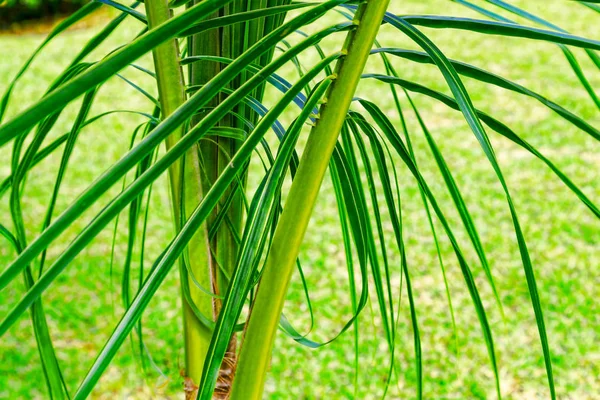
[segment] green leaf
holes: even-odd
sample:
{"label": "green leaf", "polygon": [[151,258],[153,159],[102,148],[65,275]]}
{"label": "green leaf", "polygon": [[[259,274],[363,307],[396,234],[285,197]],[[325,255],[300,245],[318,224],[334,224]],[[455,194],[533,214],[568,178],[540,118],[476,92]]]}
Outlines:
{"label": "green leaf", "polygon": [[[497,86],[535,99],[575,126],[589,134],[596,139],[600,141],[600,131],[581,118],[557,104],[535,92],[530,90],[523,86],[502,77],[479,68],[462,62],[450,59],[448,60],[459,74],[479,81]],[[383,53],[406,59],[420,63],[434,64],[433,60],[427,53],[411,50],[384,48],[373,50],[374,54],[379,53]]]}
{"label": "green leaf", "polygon": [[[249,64],[256,54],[262,52],[264,44],[277,41],[279,34],[295,24],[303,24],[315,18],[341,0],[335,0],[301,15],[265,38],[215,77],[210,85],[206,85],[169,117],[160,123],[152,132],[101,176],[70,206],[0,274],[0,288],[4,287],[30,262],[57,237],[94,202],[103,193],[120,179],[124,174],[164,141],[171,131],[188,118],[200,107],[207,102],[245,66]],[[112,213],[117,213],[174,162],[202,136],[207,133],[202,129],[211,128],[232,108],[262,82],[262,76],[271,74],[292,57],[303,50],[331,34],[346,29],[347,23],[328,28],[313,35],[296,46],[263,69],[261,74],[256,75],[216,108],[198,125],[184,136],[169,152],[144,174],[144,180],[138,180],[111,202],[104,210],[101,218],[96,218],[92,225],[88,225],[85,235],[81,234],[79,238],[83,243],[92,239],[102,227],[110,221]],[[45,273],[38,283],[41,291],[33,296],[39,296],[55,277],[85,245],[81,244],[76,248],[72,243],[69,251],[63,252],[62,259],[55,262],[56,267],[51,274]],[[8,317],[0,326],[0,337],[10,323]],[[17,316],[26,302],[22,300],[19,310],[13,309]]]}
{"label": "green leaf", "polygon": [[100,3],[92,1],[81,8],[62,21],[55,27],[38,47],[34,51],[10,83],[7,90],[0,101],[0,121],[1,123],[6,110],[11,94],[17,81],[22,77],[33,61],[37,56],[50,41],[73,25],[98,9],[102,5]]}
{"label": "green leaf", "polygon": [[[438,48],[424,35],[409,23],[399,18],[394,18],[389,22],[408,36],[426,51],[432,58],[442,73],[456,100],[462,113],[481,146],[485,154],[492,166],[503,188],[510,211],[525,273],[529,291],[536,319],[545,362],[551,397],[555,399],[555,392],[550,353],[544,319],[533,268],[527,247],[512,199],[503,175],[496,159],[492,146],[472,104],[465,88],[452,65]],[[498,397],[501,397],[496,362],[493,360],[494,371],[496,375]]]}
{"label": "green leaf", "polygon": [[207,0],[198,4],[139,37],[129,44],[114,52],[104,60],[96,64],[87,71],[73,79],[51,92],[38,102],[17,116],[0,127],[0,147],[12,139],[25,133],[38,122],[60,109],[73,100],[109,78],[156,46],[174,37],[192,23],[205,18],[212,12],[232,0]]}
{"label": "green leaf", "polygon": [[565,33],[546,30],[514,24],[504,22],[480,20],[468,18],[439,16],[405,16],[397,17],[388,13],[386,20],[387,22],[401,20],[413,25],[422,26],[437,29],[456,29],[479,33],[505,36],[512,37],[518,37],[564,44],[589,49],[600,50],[600,41],[585,38]]}
{"label": "green leaf", "polygon": [[[572,190],[583,203],[593,212],[596,217],[600,218],[600,209],[583,192],[580,188],[576,185],[559,169],[546,157],[530,144],[521,138],[506,125],[494,118],[476,109],[477,116],[493,130],[517,144],[535,156],[547,165],[567,187]],[[374,74],[364,74],[363,78],[370,78],[379,80],[383,82],[401,86],[406,89],[413,92],[423,94],[439,101],[456,110],[461,111],[456,100],[442,93],[438,92],[416,83],[407,81],[399,78]]]}
{"label": "green leaf", "polygon": [[441,223],[452,246],[460,266],[463,276],[471,297],[481,325],[482,330],[494,372],[497,374],[497,366],[493,336],[485,310],[471,271],[469,266],[447,221],[430,189],[417,168],[409,154],[408,150],[400,139],[393,126],[393,125],[380,109],[371,102],[361,101],[361,103],[374,120],[415,178],[429,200],[434,211]]}

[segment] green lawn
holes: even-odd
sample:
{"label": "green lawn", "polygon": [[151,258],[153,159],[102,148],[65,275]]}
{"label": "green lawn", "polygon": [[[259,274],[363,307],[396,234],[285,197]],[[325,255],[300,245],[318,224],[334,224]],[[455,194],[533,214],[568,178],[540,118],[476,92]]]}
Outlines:
{"label": "green lawn", "polygon": [[[540,160],[490,130],[489,134],[513,196],[535,269],[550,342],[558,396],[563,399],[593,399],[600,393],[599,251],[600,223]],[[541,348],[523,270],[505,197],[489,163],[460,114],[423,96],[415,95],[416,104],[451,168],[480,233],[505,310],[502,316],[413,114],[406,112],[419,164],[461,242],[474,271],[494,332],[504,398],[518,399],[549,398]],[[494,398],[494,381],[479,324],[452,248],[437,226],[456,319],[456,349],[443,278],[417,186],[406,169],[398,162],[409,264],[421,332],[425,399]],[[70,391],[74,391],[121,315],[120,272],[126,248],[126,212],[118,224],[112,275],[111,250],[114,226],[106,229],[66,270],[43,299],[53,338]],[[281,333],[277,338],[267,388],[270,399],[381,398],[390,360],[372,292],[371,304],[360,317],[358,386],[354,387],[354,337],[351,330],[330,345],[314,350],[302,347]],[[448,56],[500,74],[545,96],[600,127],[600,113],[576,78],[558,47],[547,43],[449,31],[425,31]],[[182,398],[180,370],[183,366],[180,302],[177,270],[173,270],[144,315],[144,340],[157,368],[148,366],[146,374],[131,344],[124,345],[93,394],[93,398]],[[466,79],[465,83],[476,107],[498,118],[546,155],[594,201],[600,200],[600,145],[534,100]],[[301,254],[316,321],[310,338],[323,341],[335,335],[351,315],[343,250],[333,189],[326,179]],[[62,188],[55,216],[102,172],[128,150],[132,130],[144,120],[134,115],[114,114],[84,129]],[[47,394],[29,319],[25,316],[0,341],[0,398],[43,398]],[[9,112],[13,115],[35,101],[93,33],[93,29],[68,32],[52,42],[16,88]],[[396,369],[387,398],[412,398],[416,396],[414,354],[408,304],[404,289],[401,296],[395,354]],[[37,166],[28,176],[23,205],[30,241],[38,234],[60,160],[58,152]],[[569,1],[537,2],[520,0],[514,2],[576,34],[597,39],[600,15]],[[146,268],[173,236],[165,177],[153,189],[146,252]],[[43,36],[0,36],[0,88],[2,92]],[[114,77],[100,92],[91,114],[117,109],[151,110],[151,103],[120,79]],[[473,13],[449,1],[392,0],[394,11],[400,14],[446,14],[478,17]],[[309,328],[310,320],[299,275],[294,275],[284,312],[300,332]],[[449,92],[435,67],[394,60],[401,77]],[[378,100],[395,123],[400,121],[387,86],[366,80],[360,87],[358,95]],[[50,261],[120,188],[115,187],[87,212],[79,225],[67,231],[49,252]],[[130,21],[89,58],[98,59],[139,32],[141,24]],[[13,284],[0,293],[0,315],[4,316],[23,292],[23,286]],[[400,295],[399,253],[392,247],[392,227],[387,225],[395,297]],[[415,48],[409,41],[385,26],[380,37],[383,46]],[[600,88],[600,73],[579,48],[574,50],[592,85]],[[54,138],[68,130],[77,109],[71,104],[50,136]],[[151,78],[129,69],[123,75],[155,94]],[[10,173],[10,144],[0,154],[0,180]],[[0,222],[11,228],[8,193],[0,201]],[[0,246],[0,264],[6,266],[15,254],[4,244]],[[151,58],[145,57],[140,64],[151,68]],[[337,50],[333,43],[324,43],[326,50]],[[374,61],[367,69],[374,71],[380,64]],[[293,69],[281,72],[292,79]],[[283,123],[294,117],[292,108]]]}

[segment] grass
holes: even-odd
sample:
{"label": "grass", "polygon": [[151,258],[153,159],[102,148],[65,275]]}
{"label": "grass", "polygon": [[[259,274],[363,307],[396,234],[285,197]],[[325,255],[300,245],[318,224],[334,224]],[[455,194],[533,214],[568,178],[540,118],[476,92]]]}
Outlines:
{"label": "grass", "polygon": [[[513,144],[489,132],[518,210],[535,268],[551,346],[558,396],[567,399],[590,399],[600,392],[600,369],[597,272],[600,261],[596,243],[600,240],[600,226],[594,217],[543,164]],[[473,250],[467,252],[493,326],[504,397],[517,399],[548,398],[542,353],[508,209],[500,187],[478,144],[459,114],[419,95],[413,98],[451,168],[477,226],[499,290],[505,314],[502,318]],[[399,167],[409,264],[422,337],[425,398],[493,398],[493,378],[477,319],[448,240],[440,239],[456,317],[458,350],[456,350],[442,276],[417,187],[405,168]],[[74,390],[121,314],[119,272],[125,250],[126,225],[123,217],[118,226],[113,269],[111,274],[112,228],[106,230],[71,264],[44,299],[51,330],[69,389]],[[359,320],[360,332],[358,389],[354,388],[354,339],[350,331],[330,345],[314,351],[300,346],[281,333],[277,338],[267,388],[270,398],[381,398],[390,357],[374,312],[367,309]],[[558,48],[551,44],[450,31],[426,31],[446,55],[500,74],[538,92],[588,120],[593,126],[600,126],[599,111],[581,87]],[[94,398],[180,398],[181,394],[183,359],[178,275],[174,269],[144,316],[144,340],[160,372],[148,365],[145,373],[131,345],[125,345],[93,394]],[[600,198],[598,144],[533,100],[465,80],[475,106],[500,119],[554,161],[592,200]],[[311,338],[322,340],[333,337],[351,315],[344,258],[333,189],[326,179],[300,256],[311,294],[316,322]],[[55,216],[89,184],[128,149],[131,133],[142,118],[116,114],[84,129],[64,181]],[[1,341],[0,398],[41,398],[46,394],[29,319],[25,316]],[[56,39],[17,87],[11,115],[35,101],[95,29],[72,31]],[[407,297],[402,293],[395,354],[396,371],[388,393],[388,398],[411,398],[416,396],[414,358]],[[29,175],[24,197],[24,211],[30,240],[38,233],[60,159],[56,154],[37,166]],[[514,2],[576,34],[593,38],[599,15],[569,2]],[[406,113],[420,166],[454,227],[463,247],[468,250],[468,240],[413,115]],[[165,178],[153,190],[146,253],[146,268],[173,235]],[[116,77],[101,90],[91,113],[96,114],[116,108],[149,111],[152,104]],[[0,63],[0,93],[43,36],[2,36],[3,57]],[[450,2],[410,0],[392,6],[397,13],[478,16]],[[293,278],[284,312],[300,332],[307,329],[310,322],[298,273]],[[448,92],[436,68],[393,60],[402,77]],[[359,95],[379,100],[395,123],[400,121],[386,86],[368,80],[359,87]],[[55,256],[119,188],[113,188],[76,226],[64,234],[48,255]],[[137,33],[142,26],[133,22],[124,25],[91,59],[96,59]],[[4,315],[24,289],[15,283],[0,293],[0,315]],[[384,27],[380,40],[387,46],[415,48],[411,43]],[[578,49],[575,53],[594,87],[600,87],[600,74]],[[392,252],[390,262],[396,297],[400,292],[399,254]],[[76,109],[72,104],[56,126],[54,137],[68,130]],[[127,70],[123,74],[153,93],[152,80]],[[0,223],[11,226],[7,195],[0,202]],[[0,178],[9,175],[9,148],[0,154]],[[0,247],[0,265],[6,265],[15,255],[4,246]],[[337,47],[330,41],[324,46],[332,51]],[[148,56],[139,63],[151,67]],[[386,225],[392,247],[392,228]]]}

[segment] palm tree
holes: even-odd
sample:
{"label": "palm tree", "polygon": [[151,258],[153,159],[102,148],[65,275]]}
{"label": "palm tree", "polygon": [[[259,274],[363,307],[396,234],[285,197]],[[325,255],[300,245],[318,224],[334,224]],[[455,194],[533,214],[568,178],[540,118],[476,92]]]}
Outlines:
{"label": "palm tree", "polygon": [[[277,330],[282,329],[302,346],[317,347],[325,345],[297,332],[282,315],[286,294],[322,182],[328,170],[334,187],[345,253],[353,314],[339,333],[352,330],[358,335],[358,317],[368,303],[368,290],[374,290],[385,343],[393,359],[397,319],[390,274],[393,267],[401,272],[409,302],[415,359],[417,397],[422,398],[423,377],[419,326],[406,253],[396,163],[403,163],[416,182],[437,245],[434,220],[438,221],[454,252],[480,324],[498,397],[502,397],[492,328],[471,265],[460,241],[417,163],[401,103],[407,100],[415,114],[496,301],[501,303],[482,241],[450,168],[412,100],[413,92],[429,97],[461,113],[488,160],[502,188],[514,230],[534,314],[551,398],[556,398],[549,342],[533,265],[513,199],[487,132],[496,131],[547,165],[597,218],[600,212],[592,200],[547,157],[503,123],[475,107],[463,82],[465,77],[531,97],[574,126],[599,140],[600,132],[586,120],[517,83],[464,62],[448,59],[421,28],[450,29],[555,43],[560,47],[587,93],[600,109],[600,102],[570,48],[583,48],[596,67],[600,68],[600,42],[572,35],[552,24],[500,0],[486,2],[543,26],[539,28],[517,24],[494,12],[462,0],[455,1],[484,15],[486,19],[409,15],[400,16],[388,11],[390,0],[299,2],[274,0],[145,0],[145,14],[137,10],[139,2],[128,6],[108,0],[93,1],[56,26],[9,85],[0,104],[0,143],[11,155],[10,175],[2,184],[0,194],[9,193],[11,229],[0,224],[0,231],[17,254],[0,275],[1,290],[23,275],[26,291],[0,319],[1,336],[29,309],[49,394],[53,398],[70,398],[44,314],[42,296],[98,234],[124,210],[128,210],[127,250],[122,281],[123,314],[74,394],[75,399],[87,398],[127,337],[137,338],[143,347],[141,317],[172,267],[179,264],[185,349],[186,398],[261,399]],[[89,117],[97,93],[106,81],[128,67],[156,79],[157,99],[130,81],[125,82],[154,100],[155,108],[144,114],[148,120],[134,131],[131,149],[108,169],[57,217],[53,217],[62,182],[81,130],[102,116]],[[16,84],[48,42],[105,4],[121,12],[86,44],[40,100],[11,119],[4,118]],[[132,261],[136,241],[143,240],[147,228],[140,229],[152,186],[167,170],[175,235],[148,270],[139,272],[137,291],[130,292],[134,277]],[[28,238],[22,206],[27,174],[38,162],[58,152],[61,161],[41,232],[35,239]],[[85,212],[132,170],[135,178],[99,210],[58,256],[48,256],[58,237],[81,221]],[[427,82],[406,81],[393,65],[396,58],[437,66],[451,95],[433,89]],[[145,29],[128,43],[95,62],[85,61],[127,17],[142,21]],[[361,81],[377,81],[387,85],[402,123],[395,125],[376,99],[354,98]],[[382,23],[410,39],[420,50],[380,46],[376,36]],[[67,104],[83,98],[69,132],[50,142],[49,135]],[[250,158],[261,146],[264,152],[265,174],[248,177]],[[151,51],[154,64],[153,72],[133,63]],[[300,107],[287,127],[280,118],[293,102]],[[297,80],[289,82],[278,71],[291,65],[298,69]],[[314,50],[318,56],[308,67],[300,63],[299,57]],[[382,62],[377,72],[365,67],[372,58]],[[265,98],[271,86],[282,93],[276,100]],[[278,135],[278,145],[264,139],[271,129]],[[391,251],[401,255],[397,267],[387,257]],[[336,44],[333,52],[320,45],[327,40]],[[259,182],[250,195],[248,179]],[[307,126],[310,130],[306,142],[299,139]],[[386,377],[388,385],[394,372],[393,362]],[[588,2],[580,5],[599,11],[598,7]],[[165,154],[158,152],[165,142]]]}

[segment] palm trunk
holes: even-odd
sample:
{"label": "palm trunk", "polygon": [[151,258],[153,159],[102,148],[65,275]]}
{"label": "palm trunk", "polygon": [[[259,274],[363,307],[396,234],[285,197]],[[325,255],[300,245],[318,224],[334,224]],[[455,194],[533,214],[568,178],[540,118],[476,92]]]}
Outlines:
{"label": "palm trunk", "polygon": [[[233,184],[225,194],[222,201],[207,221],[207,227],[209,234],[210,251],[208,257],[208,268],[211,278],[211,290],[221,296],[225,294],[236,263],[244,213],[244,194],[246,174],[239,181]],[[201,33],[191,38],[188,48],[190,56],[206,55],[224,57],[234,59],[263,37],[264,33],[281,25],[285,16],[281,14],[267,19],[257,19]],[[242,143],[238,140],[226,137],[211,137],[200,142],[199,147],[202,188],[206,192],[221,174]],[[233,335],[221,366],[213,396],[216,400],[229,398],[237,361],[237,337]],[[193,86],[202,85],[211,80],[223,67],[218,63],[202,61],[191,64],[189,71],[189,83]],[[235,0],[221,9],[217,16],[229,15],[250,10],[289,3],[289,0]],[[258,115],[244,104],[240,104],[232,111],[254,125],[258,119]],[[219,126],[248,130],[244,122],[229,115],[220,122]],[[230,85],[230,89],[238,89],[247,79],[247,73],[243,71]],[[221,302],[213,298],[213,317],[216,321],[221,307]],[[271,61],[273,52],[269,52],[256,62],[263,65]],[[260,101],[264,92],[264,85],[253,93],[253,97]],[[194,383],[199,382],[203,362],[194,373]],[[209,106],[216,106],[218,101],[224,100],[226,95],[222,94],[218,100]],[[201,112],[192,122],[193,124],[203,117]]]}
{"label": "palm trunk", "polygon": [[[233,184],[218,206],[207,220],[208,244],[209,251],[205,260],[204,273],[208,273],[211,284],[204,286],[218,296],[222,296],[226,291],[228,280],[234,266],[237,253],[237,241],[241,227],[243,208],[241,193],[242,189]],[[234,139],[210,135],[206,140],[201,140],[195,152],[198,156],[197,168],[200,172],[202,191],[207,192],[226,166],[237,149],[237,144]],[[188,46],[189,55],[231,56],[227,50],[230,46],[224,34],[225,29],[215,29],[195,35],[190,40]],[[236,363],[236,336],[230,342],[228,353],[222,364],[219,377],[214,395],[214,399],[224,399],[228,397]],[[212,62],[197,62],[190,65],[189,72],[189,83],[193,86],[203,85],[220,72],[222,65]],[[199,383],[204,363],[204,357],[210,341],[208,336],[201,358],[186,352],[187,365],[193,368],[193,375],[190,374],[195,384]],[[209,298],[212,308],[210,315],[216,320],[221,307],[221,301],[216,298]],[[225,118],[218,124],[222,127],[232,126],[232,118]],[[206,112],[200,111],[198,115],[192,119],[192,126],[201,120]],[[212,107],[217,106],[220,99],[217,99],[207,106]],[[229,196],[233,196],[231,202],[227,201]]]}
{"label": "palm trunk", "polygon": [[[188,247],[188,256],[181,260],[182,284],[190,287],[183,295],[186,372],[184,385],[187,398],[194,398],[201,375],[207,350],[210,343],[211,331],[200,319],[197,313],[215,321],[220,311],[221,303],[219,299],[209,295],[199,288],[196,283],[220,296],[226,292],[229,278],[235,266],[244,212],[245,175],[240,181],[234,183]],[[169,171],[173,213],[177,230],[223,171],[241,144],[238,140],[226,137],[208,136],[186,154],[185,160],[172,166]],[[188,39],[188,56],[206,55],[236,58],[262,37],[264,33],[278,27],[283,22],[284,16],[279,15],[266,19],[259,19],[200,33]],[[153,52],[163,119],[185,101],[185,85],[180,67],[177,43],[175,39],[156,48]],[[214,394],[215,399],[228,399],[237,362],[237,339],[234,334],[222,365]],[[190,86],[197,87],[208,82],[220,72],[221,64],[203,61],[190,64],[188,72]],[[290,0],[236,0],[227,5],[214,16],[228,15],[254,9],[290,3]],[[145,4],[151,29],[171,17],[167,0],[146,0]],[[240,105],[233,111],[253,124],[257,123],[258,115],[246,106]],[[245,128],[244,122],[228,115],[218,124],[222,127]],[[183,134],[182,127],[168,138],[166,145],[169,149]],[[246,81],[246,73],[242,72],[230,85],[234,90]],[[267,64],[273,56],[272,51],[256,61],[260,64]],[[192,120],[192,126],[203,118],[206,110],[200,110]],[[252,95],[260,100],[264,91],[264,85]],[[225,98],[223,94],[207,107],[214,107]],[[189,5],[196,4],[202,0],[196,0]]]}

